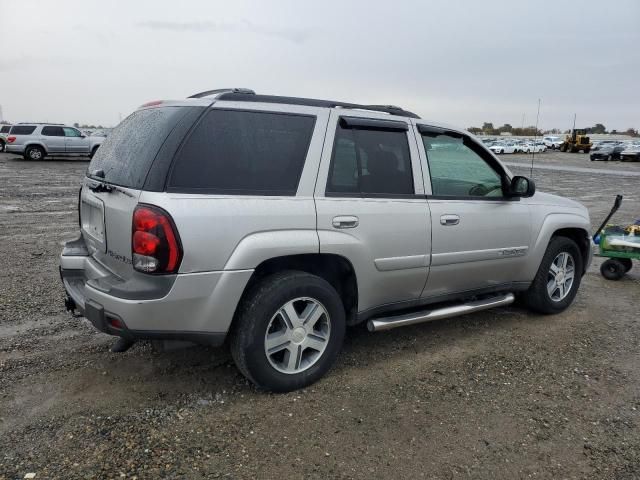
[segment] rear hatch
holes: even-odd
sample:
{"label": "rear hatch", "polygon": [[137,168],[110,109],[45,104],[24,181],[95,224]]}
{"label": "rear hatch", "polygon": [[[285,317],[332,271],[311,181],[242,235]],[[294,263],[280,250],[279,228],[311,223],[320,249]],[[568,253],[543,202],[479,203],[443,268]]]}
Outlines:
{"label": "rear hatch", "polygon": [[[80,202],[81,232],[89,251],[93,258],[109,270],[121,278],[128,279],[133,275],[131,244],[133,214],[139,198],[160,151],[165,143],[172,143],[174,150],[179,142],[167,142],[174,131],[180,131],[184,128],[177,128],[183,120],[193,116],[193,107],[172,105],[141,109],[135,112],[118,125],[105,140],[97,151],[88,168],[87,175],[83,181]],[[168,168],[167,164],[158,168]]]}

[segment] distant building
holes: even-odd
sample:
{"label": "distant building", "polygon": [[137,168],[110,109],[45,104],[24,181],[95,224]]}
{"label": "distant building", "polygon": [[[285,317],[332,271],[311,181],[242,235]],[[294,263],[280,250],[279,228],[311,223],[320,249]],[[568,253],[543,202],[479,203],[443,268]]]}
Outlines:
{"label": "distant building", "polygon": [[500,136],[512,136],[512,133],[511,132],[503,131],[504,132],[500,132]]}

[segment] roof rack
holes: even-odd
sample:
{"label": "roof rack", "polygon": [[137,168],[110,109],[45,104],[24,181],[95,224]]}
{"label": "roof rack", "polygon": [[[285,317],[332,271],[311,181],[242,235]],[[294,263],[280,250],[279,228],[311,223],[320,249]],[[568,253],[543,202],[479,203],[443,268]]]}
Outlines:
{"label": "roof rack", "polygon": [[203,98],[208,96],[220,94],[225,93],[239,93],[255,95],[255,93],[253,90],[245,88],[224,88],[218,89],[210,90],[194,94],[187,98]]}
{"label": "roof rack", "polygon": [[393,115],[409,117],[419,119],[420,117],[416,114],[394,105],[370,105],[358,104],[326,100],[322,100],[305,98],[267,95],[258,95],[252,90],[244,88],[230,88],[224,89],[211,90],[195,94],[188,98],[201,98],[213,95],[217,95],[218,100],[253,102],[310,106],[329,108],[337,108],[354,109],[374,111],[387,113]]}
{"label": "roof rack", "polygon": [[44,125],[59,126],[63,126],[66,124],[60,123],[40,122],[19,122],[15,125]]}

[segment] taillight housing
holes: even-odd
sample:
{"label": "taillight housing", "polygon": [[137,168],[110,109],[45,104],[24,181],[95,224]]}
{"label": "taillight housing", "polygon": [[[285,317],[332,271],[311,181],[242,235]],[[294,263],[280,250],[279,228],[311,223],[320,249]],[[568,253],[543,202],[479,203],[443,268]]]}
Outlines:
{"label": "taillight housing", "polygon": [[8,136],[7,138],[7,142],[10,143],[11,143],[15,142],[16,138],[16,136]]}
{"label": "taillight housing", "polygon": [[134,211],[132,229],[132,257],[134,270],[150,274],[166,274],[177,273],[181,262],[183,253],[179,236],[173,220],[168,213],[159,207],[145,204],[138,204]]}

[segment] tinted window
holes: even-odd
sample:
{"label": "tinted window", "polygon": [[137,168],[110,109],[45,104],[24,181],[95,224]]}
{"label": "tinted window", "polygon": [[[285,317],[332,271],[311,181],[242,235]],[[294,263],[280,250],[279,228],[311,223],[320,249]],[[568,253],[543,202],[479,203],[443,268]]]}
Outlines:
{"label": "tinted window", "polygon": [[33,133],[36,128],[36,126],[13,126],[10,132],[11,134],[20,135],[29,135]]}
{"label": "tinted window", "polygon": [[502,185],[500,176],[474,149],[470,148],[464,138],[441,135],[423,135],[422,137],[428,160],[433,195],[442,196],[458,196],[469,197],[502,196]]}
{"label": "tinted window", "polygon": [[42,135],[49,136],[65,136],[65,133],[62,127],[48,126],[42,128]]}
{"label": "tinted window", "polygon": [[146,177],[158,151],[170,132],[186,112],[186,107],[160,107],[136,111],[113,129],[97,151],[88,168],[89,177],[97,170],[103,170],[105,181],[118,185],[138,189],[142,188]]}
{"label": "tinted window", "polygon": [[366,129],[338,126],[334,143],[333,155],[326,192],[335,193],[364,194],[414,194],[414,188],[407,134],[405,131],[370,130]]}
{"label": "tinted window", "polygon": [[8,133],[10,131],[11,127],[12,126],[2,126],[1,130],[0,128],[0,133]]}
{"label": "tinted window", "polygon": [[212,109],[200,122],[179,153],[171,175],[169,185],[172,190],[197,190],[215,193],[271,195],[295,195],[314,127],[315,117],[299,115]]}
{"label": "tinted window", "polygon": [[81,135],[81,133],[77,130],[73,128],[67,127],[65,127],[63,128],[65,136],[70,137],[80,137]]}

